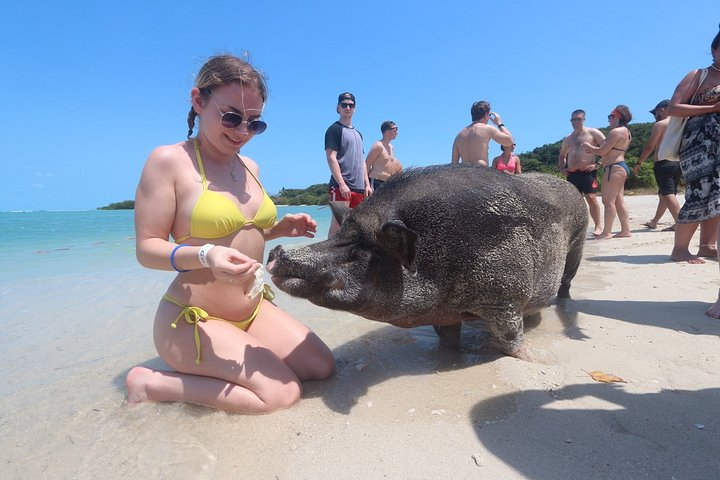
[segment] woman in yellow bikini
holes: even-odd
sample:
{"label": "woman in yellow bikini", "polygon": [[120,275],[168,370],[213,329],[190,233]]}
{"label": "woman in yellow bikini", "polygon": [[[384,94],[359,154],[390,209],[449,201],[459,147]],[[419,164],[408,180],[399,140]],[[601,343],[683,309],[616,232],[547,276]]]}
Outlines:
{"label": "woman in yellow bikini", "polygon": [[[183,401],[241,413],[263,413],[292,406],[301,396],[301,381],[325,379],[333,374],[335,365],[332,352],[314,333],[271,302],[272,291],[261,283],[265,240],[286,236],[312,238],[318,224],[307,214],[286,215],[276,222],[277,209],[258,181],[258,164],[239,153],[242,146],[267,128],[261,117],[268,91],[263,76],[245,61],[233,56],[212,57],[201,69],[191,92],[188,141],[156,148],[150,155],[142,172],[135,203],[136,244],[138,261],[145,267],[179,272],[158,305],[154,326],[154,340],[159,355],[174,371],[163,371],[137,366],[127,374],[128,402],[159,401]],[[197,117],[200,121],[196,138],[191,138]]]}

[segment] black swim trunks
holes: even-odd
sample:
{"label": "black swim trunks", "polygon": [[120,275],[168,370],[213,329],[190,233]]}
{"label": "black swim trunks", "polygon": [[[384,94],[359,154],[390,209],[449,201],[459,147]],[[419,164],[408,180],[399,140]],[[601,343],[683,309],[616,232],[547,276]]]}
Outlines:
{"label": "black swim trunks", "polygon": [[657,185],[658,185],[658,194],[663,196],[668,195],[676,195],[678,186],[682,175],[681,169],[679,161],[661,160],[654,163],[653,169]]}
{"label": "black swim trunks", "polygon": [[568,172],[567,180],[575,186],[583,194],[596,193],[597,187],[597,170],[587,172],[585,171],[580,171]]}
{"label": "black swim trunks", "polygon": [[374,191],[376,189],[385,183],[385,181],[379,180],[374,178],[370,178],[371,183],[371,187],[372,187]]}

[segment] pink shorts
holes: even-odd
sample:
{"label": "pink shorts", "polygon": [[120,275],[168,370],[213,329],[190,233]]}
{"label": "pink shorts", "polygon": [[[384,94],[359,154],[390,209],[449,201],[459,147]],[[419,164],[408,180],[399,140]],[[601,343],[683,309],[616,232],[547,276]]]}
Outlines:
{"label": "pink shorts", "polygon": [[[349,208],[355,208],[365,199],[365,195],[362,193],[352,192],[351,190],[349,201]],[[341,196],[339,188],[335,187],[329,187],[330,201],[335,202],[348,201],[348,199]]]}

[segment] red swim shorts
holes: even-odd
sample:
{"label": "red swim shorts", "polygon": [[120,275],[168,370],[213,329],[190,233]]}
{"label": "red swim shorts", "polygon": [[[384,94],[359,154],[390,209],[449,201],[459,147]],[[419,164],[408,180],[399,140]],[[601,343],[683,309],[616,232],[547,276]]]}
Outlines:
{"label": "red swim shorts", "polygon": [[[349,208],[355,208],[365,199],[365,195],[362,193],[352,192],[351,190],[349,201]],[[341,197],[340,191],[338,187],[329,187],[330,202],[335,202],[348,201],[348,199]]]}

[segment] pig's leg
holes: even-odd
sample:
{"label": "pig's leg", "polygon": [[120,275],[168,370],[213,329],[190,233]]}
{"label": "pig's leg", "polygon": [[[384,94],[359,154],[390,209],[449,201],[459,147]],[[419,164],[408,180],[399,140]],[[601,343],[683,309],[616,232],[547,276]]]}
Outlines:
{"label": "pig's leg", "polygon": [[564,269],[558,294],[558,298],[570,298],[570,288],[572,279],[575,277],[581,261],[585,232],[585,227],[580,232],[575,235],[575,240],[571,241],[568,249],[568,253],[566,257]]}
{"label": "pig's leg", "polygon": [[460,322],[456,324],[447,326],[433,326],[439,338],[441,346],[449,349],[456,350],[460,348],[461,328],[462,323]]}
{"label": "pig's leg", "polygon": [[483,312],[481,317],[486,320],[489,329],[499,349],[504,353],[511,356],[525,360],[531,360],[529,351],[523,344],[523,318],[521,313],[507,310],[493,310]]}

